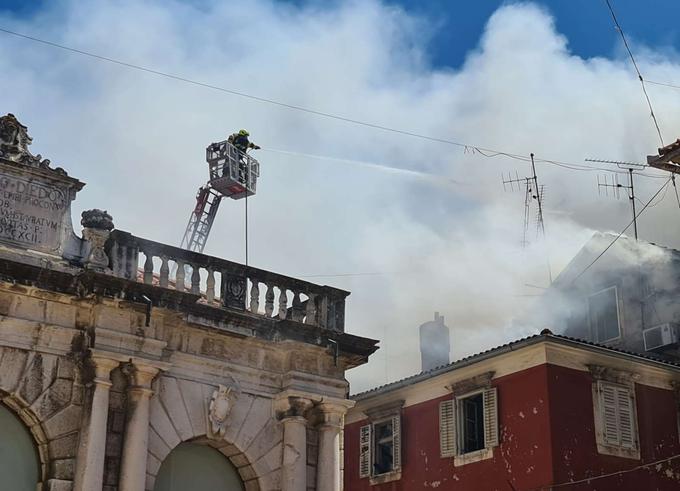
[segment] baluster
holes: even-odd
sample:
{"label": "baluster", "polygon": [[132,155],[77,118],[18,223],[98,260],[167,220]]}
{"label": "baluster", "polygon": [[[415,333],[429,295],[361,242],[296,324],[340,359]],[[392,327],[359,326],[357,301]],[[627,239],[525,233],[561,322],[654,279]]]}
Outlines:
{"label": "baluster", "polygon": [[275,294],[273,285],[269,284],[265,284],[267,289],[265,296],[265,315],[268,317],[272,317],[274,308],[274,300]]}
{"label": "baluster", "polygon": [[146,284],[153,284],[153,256],[150,254],[145,252],[146,259],[145,260],[144,267],[143,282]]}
{"label": "baluster", "polygon": [[198,266],[192,265],[191,286],[191,293],[196,295],[200,295],[200,271]]}
{"label": "baluster", "polygon": [[287,293],[286,295],[287,290],[283,287],[279,287],[280,288],[279,305],[278,317],[283,320],[287,318]]}
{"label": "baluster", "polygon": [[175,289],[181,292],[185,290],[185,265],[184,261],[178,259],[176,260],[177,268],[175,282]]}
{"label": "baluster", "polygon": [[169,282],[169,264],[167,256],[161,256],[162,265],[161,263],[159,282],[159,286],[164,288],[168,288]]}
{"label": "baluster", "polygon": [[304,323],[309,324],[316,325],[316,295],[311,293],[308,294],[309,297],[306,308],[306,314]]}
{"label": "baluster", "polygon": [[206,282],[206,298],[208,303],[212,303],[215,298],[215,281],[214,272],[212,269],[208,269],[208,274]]}
{"label": "baluster", "polygon": [[258,313],[259,309],[259,281],[255,279],[251,279],[252,284],[250,292],[250,312],[256,314]]}
{"label": "baluster", "polygon": [[303,316],[302,303],[300,297],[300,292],[295,291],[293,292],[292,311],[292,320],[299,322],[302,321]]}

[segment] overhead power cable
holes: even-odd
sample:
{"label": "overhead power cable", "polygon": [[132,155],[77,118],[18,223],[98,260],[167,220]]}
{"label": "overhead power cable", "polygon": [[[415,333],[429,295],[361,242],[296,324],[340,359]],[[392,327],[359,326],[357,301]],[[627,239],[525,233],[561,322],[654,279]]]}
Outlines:
{"label": "overhead power cable", "polygon": [[[530,161],[528,156],[481,147],[452,140],[400,129],[301,106],[287,103],[208,83],[199,81],[182,76],[105,56],[89,51],[79,49],[0,27],[0,32],[62,50],[88,57],[103,62],[110,63],[174,80],[252,100],[339,121],[438,143],[456,146],[464,149],[465,153],[479,154],[488,158],[502,156],[526,162]],[[541,163],[545,163],[575,170],[591,171],[604,169],[550,159],[541,158],[537,156],[534,161]]]}
{"label": "overhead power cable", "polygon": [[680,454],[677,454],[670,457],[639,465],[631,468],[604,474],[581,479],[579,480],[547,485],[538,488],[534,488],[528,491],[545,491],[586,483],[606,478],[623,475],[640,470],[661,465],[674,460],[680,458]]}
{"label": "overhead power cable", "polygon": [[616,28],[620,35],[639,79],[647,103],[650,111],[650,115],[653,121],[661,143],[661,147],[665,146],[664,142],[653,107],[645,86],[645,81],[641,73],[630,48],[627,41],[624,31],[619,23],[611,3],[610,0],[605,0],[607,6],[614,22]]}
{"label": "overhead power cable", "polygon": [[577,275],[571,280],[570,284],[574,283],[587,271],[612,247],[631,225],[633,225],[640,216],[649,206],[652,201],[668,186],[672,178],[668,178],[667,180],[646,203],[643,208],[639,211],[623,230],[615,237],[599,255],[595,257],[591,263],[587,266]]}

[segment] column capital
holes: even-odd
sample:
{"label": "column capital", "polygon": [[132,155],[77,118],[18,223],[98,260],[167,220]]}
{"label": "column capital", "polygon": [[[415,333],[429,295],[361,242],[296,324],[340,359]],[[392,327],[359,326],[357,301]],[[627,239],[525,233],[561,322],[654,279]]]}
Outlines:
{"label": "column capital", "polygon": [[300,419],[306,419],[309,411],[313,406],[314,402],[308,398],[297,396],[289,396],[285,397],[279,397],[276,401],[276,414],[280,420],[293,419],[299,418]]}
{"label": "column capital", "polygon": [[343,425],[343,419],[348,410],[355,405],[354,401],[338,399],[324,399],[315,406],[317,425],[321,428],[329,428],[342,429]]}
{"label": "column capital", "polygon": [[124,371],[129,377],[131,386],[130,389],[145,389],[150,390],[152,381],[158,374],[162,370],[168,368],[164,366],[158,366],[154,363],[153,365],[143,360],[133,358],[124,366]]}
{"label": "column capital", "polygon": [[95,384],[110,387],[112,384],[110,380],[111,372],[120,365],[120,361],[92,352],[89,360],[94,371],[94,376],[92,380]]}

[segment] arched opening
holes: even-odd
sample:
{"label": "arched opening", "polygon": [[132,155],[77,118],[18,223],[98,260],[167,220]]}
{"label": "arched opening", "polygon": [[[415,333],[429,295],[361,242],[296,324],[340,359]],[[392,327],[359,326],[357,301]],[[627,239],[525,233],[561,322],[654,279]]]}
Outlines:
{"label": "arched opening", "polygon": [[184,491],[189,489],[219,491],[244,491],[244,486],[236,468],[225,456],[215,449],[209,446],[196,443],[184,442],[173,449],[163,462],[156,477],[154,491]]}
{"label": "arched opening", "polygon": [[40,479],[40,463],[36,446],[30,433],[21,420],[7,407],[0,403],[0,474],[2,481],[2,489],[17,491],[35,491]]}

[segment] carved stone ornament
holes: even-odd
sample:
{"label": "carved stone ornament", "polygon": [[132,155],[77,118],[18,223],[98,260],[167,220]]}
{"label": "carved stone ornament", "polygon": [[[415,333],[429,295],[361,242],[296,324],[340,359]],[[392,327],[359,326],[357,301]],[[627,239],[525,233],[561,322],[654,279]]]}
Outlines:
{"label": "carved stone ornament", "polygon": [[113,229],[114,225],[112,217],[107,211],[98,209],[94,209],[83,211],[81,217],[81,225],[86,228],[89,228],[109,231]]}
{"label": "carved stone ornament", "polygon": [[233,405],[233,398],[235,394],[232,388],[224,385],[219,385],[217,389],[213,392],[210,403],[208,413],[208,436],[215,439],[223,437],[226,431],[227,426],[226,422]]}
{"label": "carved stone ornament", "polygon": [[32,143],[32,139],[28,134],[27,127],[21,124],[12,113],[8,113],[7,115],[0,117],[0,157],[13,162],[33,167],[44,168],[49,168],[50,161],[42,158],[40,154],[35,156],[30,153],[28,146]]}
{"label": "carved stone ornament", "polygon": [[86,268],[102,271],[109,267],[109,258],[106,253],[105,246],[110,234],[110,230],[114,228],[112,217],[105,211],[94,209],[85,211],[82,214],[81,224],[85,227],[83,230],[83,238],[85,242],[84,264]]}

